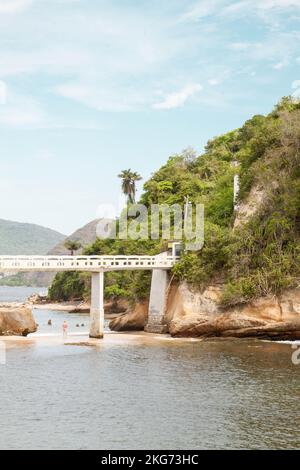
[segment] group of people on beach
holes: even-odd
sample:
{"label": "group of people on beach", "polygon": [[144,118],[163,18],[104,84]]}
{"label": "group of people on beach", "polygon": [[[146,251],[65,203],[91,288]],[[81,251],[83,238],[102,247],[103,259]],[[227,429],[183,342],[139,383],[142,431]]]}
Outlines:
{"label": "group of people on beach", "polygon": [[[63,335],[64,338],[67,337],[68,333],[68,330],[69,326],[66,320],[65,319],[62,325]],[[48,325],[51,326],[52,326],[52,321],[50,318],[48,321]],[[77,324],[76,327],[78,327],[81,325]],[[85,324],[81,324],[82,328],[84,325]]]}
{"label": "group of people on beach", "polygon": [[[63,335],[63,337],[67,337],[68,331],[68,327],[69,327],[67,322],[65,319],[62,325]],[[48,326],[52,326],[52,321],[50,318],[48,321]]]}

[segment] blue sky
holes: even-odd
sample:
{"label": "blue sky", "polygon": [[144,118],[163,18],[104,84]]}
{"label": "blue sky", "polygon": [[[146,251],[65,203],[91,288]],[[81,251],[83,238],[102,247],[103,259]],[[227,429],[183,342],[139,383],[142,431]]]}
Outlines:
{"label": "blue sky", "polygon": [[300,0],[101,0],[0,0],[0,185],[1,189],[0,218],[37,223],[57,229],[67,234],[97,216],[99,204],[118,202],[120,183],[116,176],[122,169],[131,168],[141,173],[145,179],[172,155],[191,145],[200,152],[208,139],[238,126],[254,114],[269,112],[280,97],[291,94],[300,95]]}

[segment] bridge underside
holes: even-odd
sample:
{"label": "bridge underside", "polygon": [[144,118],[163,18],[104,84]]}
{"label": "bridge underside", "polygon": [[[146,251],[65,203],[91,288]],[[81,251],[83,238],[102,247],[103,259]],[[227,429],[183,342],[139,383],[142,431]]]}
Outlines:
{"label": "bridge underside", "polygon": [[[167,270],[155,269],[152,274],[151,288],[150,293],[148,316],[148,322],[145,328],[145,331],[153,333],[167,333],[167,327],[164,320],[166,309],[167,296],[169,277]],[[92,273],[91,292],[90,325],[90,338],[103,338],[104,334],[104,271],[97,273]]]}

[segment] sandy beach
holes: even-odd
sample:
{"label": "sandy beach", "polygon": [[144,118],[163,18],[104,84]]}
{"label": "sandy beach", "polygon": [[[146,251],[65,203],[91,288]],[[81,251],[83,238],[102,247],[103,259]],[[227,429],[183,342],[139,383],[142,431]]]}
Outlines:
{"label": "sandy beach", "polygon": [[[36,309],[38,310],[57,311],[69,313],[89,313],[90,309],[90,304],[81,302],[76,303],[72,302],[60,302],[56,303],[29,303],[28,306],[34,310]],[[111,320],[121,315],[126,312],[120,312],[116,313],[105,311],[105,319]]]}
{"label": "sandy beach", "polygon": [[169,335],[155,334],[143,332],[106,332],[103,339],[95,339],[91,338],[85,333],[70,333],[66,339],[63,338],[61,334],[36,334],[25,337],[17,336],[1,336],[0,341],[4,342],[8,349],[20,346],[29,345],[53,347],[64,344],[66,346],[74,346],[97,347],[99,348],[105,346],[122,344],[126,345],[147,344],[158,342],[196,342],[194,341],[200,342],[204,340],[200,338],[173,338]]}
{"label": "sandy beach", "polygon": [[80,302],[56,302],[58,303],[52,302],[48,303],[44,302],[46,303],[29,303],[29,304],[33,309],[46,310],[64,311],[67,312],[75,311],[79,312],[83,311],[84,312],[89,310],[90,306],[89,304]]}

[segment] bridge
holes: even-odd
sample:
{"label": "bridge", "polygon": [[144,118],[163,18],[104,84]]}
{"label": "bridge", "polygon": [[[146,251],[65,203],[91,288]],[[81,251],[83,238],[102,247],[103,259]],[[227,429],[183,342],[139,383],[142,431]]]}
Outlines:
{"label": "bridge", "polygon": [[154,256],[125,256],[121,255],[111,256],[85,256],[81,255],[77,256],[0,256],[0,272],[43,272],[82,271],[91,273],[91,298],[90,321],[90,338],[103,338],[104,328],[104,272],[127,270],[152,270],[152,277],[148,317],[148,323],[144,330],[151,332],[162,333],[166,331],[166,327],[164,324],[164,318],[168,285],[168,273],[179,259],[174,247],[172,248],[171,255],[167,252]]}
{"label": "bridge", "polygon": [[123,270],[136,270],[171,269],[174,265],[177,258],[173,256],[121,256],[116,256],[0,256],[0,272],[10,272],[15,271],[22,272],[35,271],[39,272],[44,271],[52,271],[56,272],[63,271],[84,271],[89,272]]}

